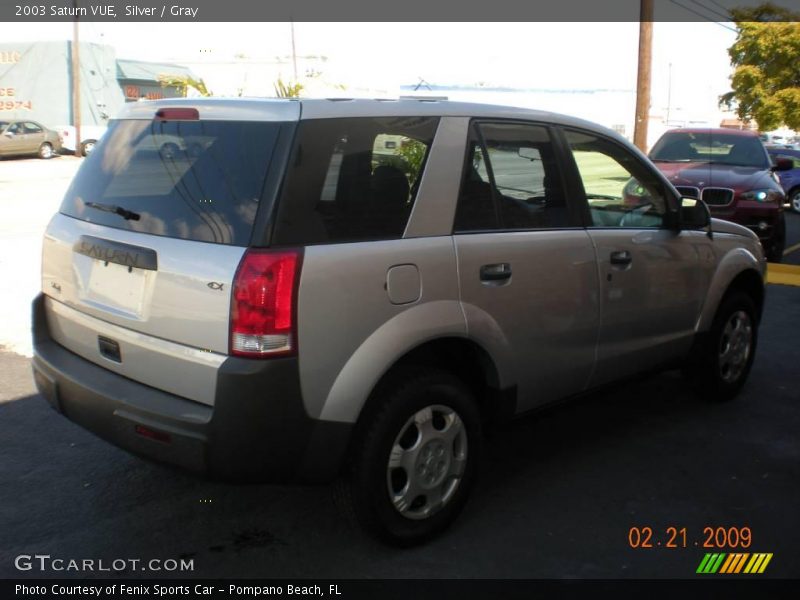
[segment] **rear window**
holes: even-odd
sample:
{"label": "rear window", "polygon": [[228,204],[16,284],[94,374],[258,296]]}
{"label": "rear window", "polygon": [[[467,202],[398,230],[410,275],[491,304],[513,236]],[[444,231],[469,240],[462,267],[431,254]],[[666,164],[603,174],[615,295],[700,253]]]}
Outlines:
{"label": "rear window", "polygon": [[61,213],[87,222],[161,236],[222,244],[245,246],[249,244],[256,212],[262,199],[265,180],[282,125],[274,122],[188,121],[160,121],[129,120],[115,122],[80,169],[61,206]]}
{"label": "rear window", "polygon": [[404,232],[418,189],[426,158],[438,124],[438,118],[423,117],[373,118],[356,118],[307,120],[300,123],[280,201],[273,236],[273,243],[280,245],[297,245],[400,238]]}

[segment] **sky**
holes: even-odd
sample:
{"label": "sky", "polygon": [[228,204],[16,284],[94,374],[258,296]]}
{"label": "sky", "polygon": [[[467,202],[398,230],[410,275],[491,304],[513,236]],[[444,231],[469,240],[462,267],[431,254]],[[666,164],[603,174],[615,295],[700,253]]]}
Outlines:
{"label": "sky", "polygon": [[[476,85],[558,90],[614,89],[635,90],[636,80],[639,23],[294,23],[296,55],[325,55],[328,60],[322,65],[324,79],[356,88],[368,88],[397,94],[400,85],[416,84],[421,78],[430,83],[444,85]],[[272,59],[291,56],[291,24],[285,23],[87,23],[81,23],[81,40],[112,44],[120,58],[189,64],[202,77],[204,64],[246,60]],[[653,47],[652,108],[690,113],[714,110],[719,96],[729,90],[730,62],[726,51],[736,38],[731,23],[698,22],[654,23]],[[15,23],[13,28],[4,28],[3,41],[37,41],[71,38],[72,23]]]}

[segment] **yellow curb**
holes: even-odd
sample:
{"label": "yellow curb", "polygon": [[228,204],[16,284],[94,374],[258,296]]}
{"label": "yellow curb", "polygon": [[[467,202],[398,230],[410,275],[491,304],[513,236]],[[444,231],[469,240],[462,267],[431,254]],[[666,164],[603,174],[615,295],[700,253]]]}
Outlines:
{"label": "yellow curb", "polygon": [[796,286],[800,287],[800,266],[794,265],[788,265],[772,263],[768,263],[767,278],[767,283]]}

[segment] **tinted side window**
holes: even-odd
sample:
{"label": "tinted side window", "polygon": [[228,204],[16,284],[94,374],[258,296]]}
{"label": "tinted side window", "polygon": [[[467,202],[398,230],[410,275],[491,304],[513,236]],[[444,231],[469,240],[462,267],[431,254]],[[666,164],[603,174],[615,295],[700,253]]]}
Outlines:
{"label": "tinted side window", "polygon": [[476,125],[469,141],[468,157],[457,209],[454,230],[458,232],[499,229],[511,230],[568,227],[570,220],[561,179],[548,130],[542,126],[513,123],[484,123]]}
{"label": "tinted side window", "polygon": [[24,133],[31,134],[42,133],[41,127],[34,123],[30,122],[26,122],[24,125]]}
{"label": "tinted side window", "polygon": [[566,131],[565,134],[571,148],[584,188],[591,218],[591,226],[604,228],[608,227],[657,228],[662,227],[668,206],[662,183],[631,154],[621,147],[603,138],[584,132]]}
{"label": "tinted side window", "polygon": [[435,134],[439,118],[423,117],[363,118],[309,120],[300,123],[279,206],[273,238],[275,244],[286,245],[326,243],[400,238],[404,232],[416,195],[428,150]]}

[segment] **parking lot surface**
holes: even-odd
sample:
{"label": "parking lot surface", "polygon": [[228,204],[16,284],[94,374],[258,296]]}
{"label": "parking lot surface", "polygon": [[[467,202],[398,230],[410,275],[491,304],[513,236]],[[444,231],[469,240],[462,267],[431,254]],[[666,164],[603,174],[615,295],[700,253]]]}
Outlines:
{"label": "parking lot surface", "polygon": [[[746,388],[734,402],[714,405],[692,396],[678,373],[670,372],[636,380],[544,411],[491,432],[477,488],[461,519],[444,536],[418,549],[396,550],[376,543],[341,518],[327,487],[233,485],[209,482],[132,456],[100,440],[54,412],[34,388],[27,357],[0,351],[0,577],[87,577],[105,573],[18,571],[13,563],[20,554],[45,554],[65,559],[190,559],[195,567],[190,573],[121,571],[114,576],[379,578],[574,578],[692,578],[707,549],[708,528],[750,528],[752,544],[738,551],[774,553],[764,577],[800,576],[800,437],[800,395],[796,373],[800,357],[800,287],[769,285],[756,362]],[[38,277],[19,265],[15,251],[22,243],[32,253],[45,222],[58,205],[56,186],[66,186],[77,159],[65,158],[49,161],[65,174],[48,187],[37,181],[13,183],[26,204],[7,195],[5,163],[0,163],[0,200],[3,277],[19,275],[35,294]],[[652,528],[652,548],[631,548],[631,528]],[[27,304],[9,304],[5,317],[27,326]],[[686,547],[668,548],[669,528],[686,529]],[[790,214],[789,244],[800,242],[800,219]],[[794,263],[800,251],[786,256]]]}

